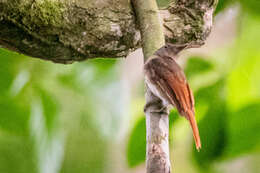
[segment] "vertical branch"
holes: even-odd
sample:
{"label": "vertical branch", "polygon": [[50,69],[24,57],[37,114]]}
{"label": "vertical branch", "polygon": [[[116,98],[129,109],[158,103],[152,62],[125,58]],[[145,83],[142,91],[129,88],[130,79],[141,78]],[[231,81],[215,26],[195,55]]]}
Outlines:
{"label": "vertical branch", "polygon": [[168,140],[169,134],[169,113],[166,107],[163,107],[162,101],[157,97],[153,95],[151,91],[147,88],[146,97],[146,105],[145,109],[146,119],[146,137],[147,141],[146,148],[146,165],[147,173],[169,173],[171,172],[171,168],[169,152],[169,144]]}
{"label": "vertical branch", "polygon": [[[146,137],[147,141],[146,148],[146,167],[147,173],[171,173],[170,169],[169,148],[168,138],[169,130],[169,113],[167,109],[163,107],[163,105],[160,99],[153,95],[151,91],[147,87],[146,96],[146,104],[145,108],[146,120]],[[147,60],[154,52],[165,44],[163,29],[161,22],[157,5],[155,0],[132,0],[135,11],[138,19],[141,32],[143,53],[144,55],[144,59]]]}
{"label": "vertical branch", "polygon": [[137,20],[138,20],[141,33],[142,41],[142,46],[145,60],[149,58],[154,52],[165,44],[165,40],[161,21],[158,8],[156,2],[156,0],[132,0],[134,8],[135,11],[137,16]]}

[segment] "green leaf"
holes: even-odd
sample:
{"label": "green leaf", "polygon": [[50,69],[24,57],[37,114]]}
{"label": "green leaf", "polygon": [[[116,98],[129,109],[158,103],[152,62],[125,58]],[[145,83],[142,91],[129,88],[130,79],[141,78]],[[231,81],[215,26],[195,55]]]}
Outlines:
{"label": "green leaf", "polygon": [[37,95],[36,97],[39,97],[41,99],[41,103],[43,108],[43,113],[45,120],[46,126],[49,132],[50,131],[51,131],[54,126],[55,128],[57,122],[58,110],[59,104],[58,106],[58,101],[54,100],[56,99],[46,91],[42,89],[39,87],[34,87],[35,91]]}
{"label": "green leaf", "polygon": [[225,80],[221,80],[211,86],[201,89],[196,93],[195,98],[199,103],[198,104],[202,101],[207,101],[209,107],[205,116],[199,121],[198,126],[200,131],[200,135],[202,144],[202,149],[198,153],[193,144],[193,155],[198,166],[203,169],[208,169],[212,165],[213,161],[217,160],[222,155],[226,142],[226,120],[228,112],[227,111],[225,100],[222,96],[223,94],[223,88],[225,85]]}
{"label": "green leaf", "polygon": [[[14,61],[13,54],[3,49],[0,49],[0,59],[1,57],[0,66],[0,94],[3,96],[4,93],[8,93],[6,92],[9,91],[10,86],[15,76],[15,75],[12,68],[13,67],[15,63]],[[3,97],[0,98],[1,100]]]}
{"label": "green leaf", "polygon": [[35,153],[33,149],[33,144],[31,140],[28,137],[24,136],[20,136],[12,135],[8,133],[5,133],[1,132],[0,135],[0,172],[3,173],[29,173],[27,172],[34,173],[38,173],[37,169],[37,165],[35,157]]}
{"label": "green leaf", "polygon": [[139,120],[138,120],[133,129],[130,135],[129,141],[127,147],[127,155],[128,165],[131,167],[133,167],[145,161],[146,149],[146,126],[145,117],[143,117]]}
{"label": "green leaf", "polygon": [[93,120],[89,114],[84,112],[80,115],[75,116],[73,123],[73,128],[69,132],[66,138],[66,147],[64,151],[64,160],[62,166],[61,173],[73,173],[71,172],[80,173],[87,173],[85,172],[94,173],[99,173],[106,172],[104,168],[107,168],[107,158],[110,153],[113,158],[113,153],[117,153],[116,149],[113,151],[108,151],[109,148],[107,142],[103,136],[99,132],[98,128]]}
{"label": "green leaf", "polygon": [[244,107],[230,115],[228,119],[228,135],[227,146],[225,149],[225,153],[226,157],[236,157],[256,150],[260,151],[260,135],[259,131],[260,123],[260,102],[257,103],[251,104],[250,104]]}
{"label": "green leaf", "polygon": [[113,69],[113,67],[117,64],[117,60],[113,59],[94,59],[89,61],[85,64],[88,66],[94,67],[96,72],[95,74],[98,76],[102,77],[105,74],[112,69]]}
{"label": "green leaf", "polygon": [[233,2],[237,0],[218,0],[218,2],[217,6],[215,10],[215,14],[217,14],[227,8],[230,4],[235,3]]}
{"label": "green leaf", "polygon": [[28,134],[28,128],[29,114],[29,110],[25,109],[21,107],[16,104],[16,100],[6,98],[4,101],[0,101],[0,128],[11,133],[22,135]]}
{"label": "green leaf", "polygon": [[260,15],[260,9],[259,11],[260,7],[260,1],[258,0],[239,0],[244,10],[245,10],[250,13],[258,15]]}
{"label": "green leaf", "polygon": [[96,85],[102,85],[102,86],[106,85],[117,78],[118,74],[115,67],[116,67],[118,61],[113,59],[104,59],[98,58],[100,59],[94,59],[86,61],[85,63],[75,64],[69,73],[63,73],[58,76],[58,79],[61,84],[81,93],[85,91],[87,86],[89,91],[92,88],[96,88]]}
{"label": "green leaf", "polygon": [[204,59],[200,57],[192,57],[190,58],[189,58],[185,68],[185,73],[188,79],[192,78],[192,77],[202,73],[207,72],[213,69],[214,67],[214,65],[207,60]]}
{"label": "green leaf", "polygon": [[259,32],[260,28],[260,20],[256,20],[256,18],[249,15],[241,17],[241,22],[243,22],[243,26],[236,45],[234,49],[233,57],[231,67],[230,65],[231,70],[228,76],[228,103],[231,109],[236,110],[246,105],[251,102],[260,98],[260,82],[259,78],[260,74],[260,55],[259,46],[258,40],[260,40],[260,36]]}
{"label": "green leaf", "polygon": [[171,1],[172,3],[172,0],[156,0],[159,8],[161,8],[168,7]]}

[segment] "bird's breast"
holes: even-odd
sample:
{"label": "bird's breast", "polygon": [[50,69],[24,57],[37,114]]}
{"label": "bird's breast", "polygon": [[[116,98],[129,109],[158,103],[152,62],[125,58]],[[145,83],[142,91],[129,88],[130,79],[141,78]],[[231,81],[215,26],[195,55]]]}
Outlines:
{"label": "bird's breast", "polygon": [[154,95],[158,97],[163,101],[163,105],[169,105],[168,101],[166,100],[162,92],[159,88],[155,83],[156,82],[151,81],[149,78],[150,77],[145,76],[145,81],[148,87]]}

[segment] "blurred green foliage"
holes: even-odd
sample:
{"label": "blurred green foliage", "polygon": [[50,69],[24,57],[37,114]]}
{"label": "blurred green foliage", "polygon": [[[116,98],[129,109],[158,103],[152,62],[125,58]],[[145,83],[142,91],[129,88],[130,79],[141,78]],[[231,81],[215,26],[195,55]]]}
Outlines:
{"label": "blurred green foliage", "polygon": [[218,2],[217,6],[215,10],[215,14],[217,14],[225,9],[231,4],[235,2],[237,0],[218,0]]}
{"label": "blurred green foliage", "polygon": [[145,118],[143,117],[137,121],[134,128],[133,129],[128,143],[127,154],[128,163],[130,167],[133,167],[145,161],[145,157],[146,153],[145,154],[146,148],[146,135]]}
{"label": "blurred green foliage", "polygon": [[[119,128],[121,119],[116,117],[121,115],[120,110],[116,109],[119,101],[123,107],[124,103],[120,98],[123,97],[121,86],[117,70],[118,63],[114,60],[107,60],[99,59],[77,64],[66,66],[29,58],[0,48],[0,55],[1,59],[0,64],[0,129],[0,173],[12,173],[35,172],[39,173],[76,172],[103,172],[105,165],[105,158],[107,150],[107,139],[113,137],[112,135]],[[118,101],[107,103],[109,97],[119,93]],[[101,126],[105,115],[118,121],[108,122]],[[103,112],[96,111],[100,107],[104,107]],[[105,98],[106,100],[97,100],[97,98]],[[104,109],[109,106],[110,110]]]}
{"label": "blurred green foliage", "polygon": [[206,73],[210,71],[211,70],[213,70],[214,66],[212,63],[207,60],[203,59],[200,57],[190,57],[190,59],[188,61],[184,70],[185,70],[185,73],[188,79],[188,80],[195,76],[201,75],[202,73]]}
{"label": "blurred green foliage", "polygon": [[[195,80],[203,81],[201,86],[195,90],[196,111],[202,144],[202,150],[199,152],[196,151],[194,144],[192,144],[193,149],[192,156],[193,159],[202,172],[211,172],[216,162],[221,162],[227,160],[254,153],[259,153],[260,149],[260,133],[258,133],[260,125],[260,115],[259,111],[260,107],[259,103],[260,99],[260,53],[257,42],[260,38],[260,19],[253,14],[245,12],[241,17],[238,25],[240,33],[236,40],[235,46],[228,53],[229,59],[224,62],[213,57],[209,59],[198,57],[190,57],[187,62],[185,68],[185,72],[189,81],[193,82]],[[135,127],[132,131],[128,147],[128,162],[130,166],[134,166],[145,161],[145,140],[139,143],[140,139],[145,138],[145,122],[143,118],[142,120],[136,123]],[[220,11],[227,7],[232,2],[224,1],[220,1],[218,9]],[[211,75],[216,73],[217,75],[213,79],[209,79]],[[135,142],[134,138],[138,139]]]}
{"label": "blurred green foliage", "polygon": [[260,9],[259,11],[260,7],[260,1],[258,0],[239,0],[239,1],[241,4],[244,10],[245,10],[250,13],[257,15],[260,15]]}
{"label": "blurred green foliage", "polygon": [[245,107],[243,107],[237,111],[232,113],[228,118],[228,133],[229,138],[228,138],[225,150],[225,157],[237,157],[241,155],[246,153],[258,151],[259,153],[260,147],[259,148],[260,142],[260,133],[258,133],[260,125],[260,102],[256,103],[253,103],[249,104]]}
{"label": "blurred green foliage", "polygon": [[159,8],[163,8],[168,6],[173,0],[156,0],[159,7]]}
{"label": "blurred green foliage", "polygon": [[193,154],[199,166],[204,169],[210,167],[211,163],[220,157],[222,154],[226,145],[227,137],[226,131],[227,125],[226,126],[227,120],[227,116],[228,116],[225,99],[225,93],[224,89],[225,85],[225,79],[221,79],[214,84],[198,90],[195,95],[196,104],[198,105],[201,103],[208,104],[208,108],[205,116],[200,120],[198,124],[200,131],[200,135],[202,143],[202,149],[198,153],[194,146]]}
{"label": "blurred green foliage", "polygon": [[[123,129],[129,127],[126,112],[128,106],[127,93],[121,83],[119,72],[120,63],[116,60],[98,59],[67,65],[61,65],[30,58],[0,48],[0,173],[69,173],[74,172],[78,173],[89,172],[94,173],[109,172],[111,155],[112,150],[118,151],[118,148],[110,148],[113,144],[117,143],[117,137]],[[260,153],[260,135],[259,131],[260,123],[260,56],[259,45],[260,35],[259,0],[220,0],[217,9],[216,13],[220,13],[230,5],[236,2],[240,2],[242,10],[237,24],[238,30],[237,37],[234,44],[226,54],[227,58],[220,59],[218,54],[223,50],[217,50],[216,55],[209,58],[197,56],[193,56],[188,59],[185,66],[185,72],[194,92],[196,103],[196,112],[202,143],[202,149],[199,153],[195,150],[194,143],[190,143],[187,149],[192,159],[201,172],[210,172],[216,163],[234,159],[247,155]],[[130,130],[129,139],[125,140],[127,164],[132,168],[145,162],[145,118],[141,109],[139,113]],[[176,124],[182,124],[182,119],[174,109],[170,114],[170,146],[172,147],[173,141],[183,140],[172,135],[175,131]],[[162,7],[169,2],[165,1],[159,1]],[[139,104],[133,97],[131,104]],[[138,96],[144,99],[142,90]],[[191,133],[188,134],[192,140]]]}

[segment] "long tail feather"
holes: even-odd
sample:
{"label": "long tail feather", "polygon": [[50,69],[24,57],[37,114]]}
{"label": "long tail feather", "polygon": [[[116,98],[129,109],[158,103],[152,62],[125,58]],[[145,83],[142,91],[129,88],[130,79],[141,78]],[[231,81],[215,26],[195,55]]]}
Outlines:
{"label": "long tail feather", "polygon": [[201,149],[201,144],[199,132],[196,120],[193,112],[189,111],[187,118],[189,121],[193,132],[193,136],[195,141],[196,147],[198,151]]}

